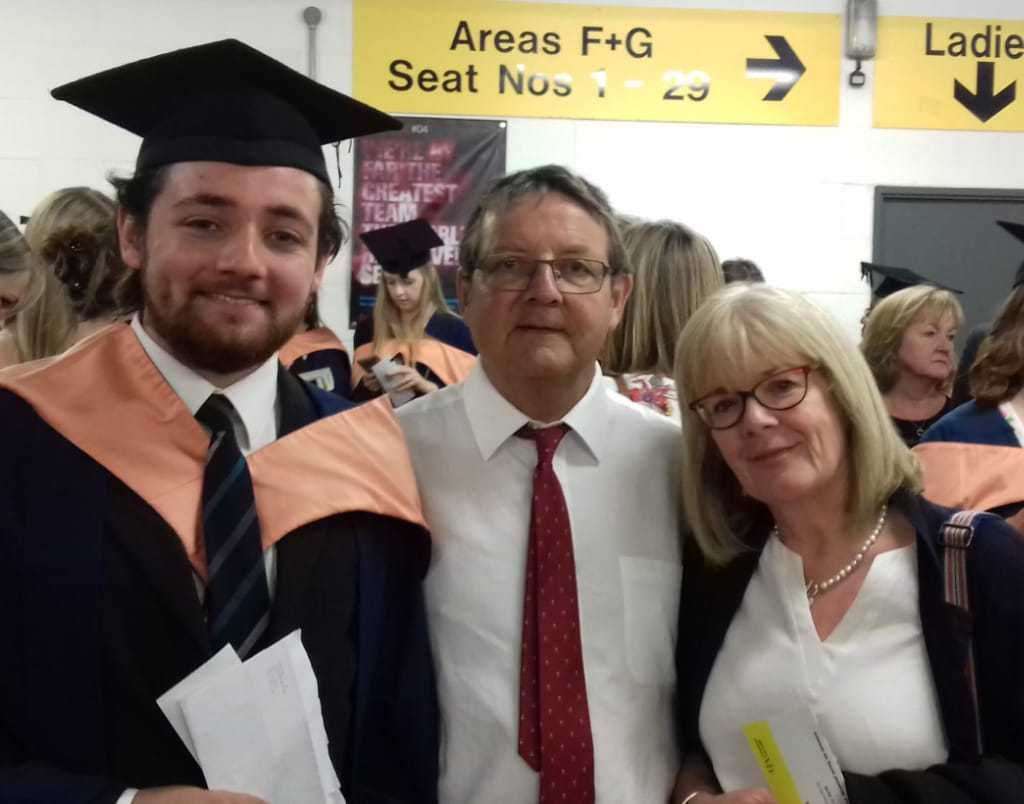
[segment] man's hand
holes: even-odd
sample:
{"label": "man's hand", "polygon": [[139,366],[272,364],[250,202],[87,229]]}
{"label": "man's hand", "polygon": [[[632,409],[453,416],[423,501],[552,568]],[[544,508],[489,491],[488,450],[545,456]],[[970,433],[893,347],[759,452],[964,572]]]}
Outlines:
{"label": "man's hand", "polygon": [[183,786],[170,786],[140,790],[133,799],[133,804],[269,804],[262,799],[245,794]]}

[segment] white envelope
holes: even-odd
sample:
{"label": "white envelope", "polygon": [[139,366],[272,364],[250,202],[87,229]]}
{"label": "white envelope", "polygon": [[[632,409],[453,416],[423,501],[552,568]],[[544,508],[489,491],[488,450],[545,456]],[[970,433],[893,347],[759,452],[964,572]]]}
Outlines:
{"label": "white envelope", "polygon": [[239,665],[216,657],[163,696],[178,701],[192,747],[210,789],[220,789],[256,795],[273,804],[280,802],[321,802],[345,804],[330,758],[315,676],[297,630],[290,635]]}
{"label": "white envelope", "polygon": [[182,706],[183,700],[225,671],[239,667],[243,664],[231,645],[227,645],[207,662],[166,692],[157,700],[157,704],[197,763],[199,760],[185,716]]}

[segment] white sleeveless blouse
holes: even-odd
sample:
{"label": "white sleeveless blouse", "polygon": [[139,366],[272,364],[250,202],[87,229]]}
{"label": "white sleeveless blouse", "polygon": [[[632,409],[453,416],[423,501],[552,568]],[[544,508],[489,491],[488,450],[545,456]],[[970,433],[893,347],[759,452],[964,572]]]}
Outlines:
{"label": "white sleeveless blouse", "polygon": [[805,591],[802,559],[774,536],[767,543],[708,679],[700,714],[700,735],[724,791],[765,784],[741,728],[801,706],[811,711],[844,771],[873,775],[891,769],[919,770],[947,760],[948,752],[936,692],[923,637],[919,611],[916,544],[876,555],[858,595],[844,617],[823,643],[817,635]]}

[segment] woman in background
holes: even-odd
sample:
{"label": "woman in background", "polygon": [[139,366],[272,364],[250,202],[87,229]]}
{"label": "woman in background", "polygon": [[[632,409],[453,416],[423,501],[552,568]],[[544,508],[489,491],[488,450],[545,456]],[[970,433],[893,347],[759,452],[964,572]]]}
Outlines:
{"label": "woman in background", "polygon": [[380,264],[382,272],[372,317],[360,323],[354,337],[354,362],[352,374],[352,399],[359,401],[379,396],[383,391],[371,368],[380,360],[389,360],[397,365],[389,372],[389,394],[411,393],[420,396],[465,379],[475,360],[476,351],[467,326],[449,307],[444,297],[436,268],[430,258],[430,249],[444,243],[424,219],[415,220],[365,233],[359,236]]}
{"label": "woman in background", "polygon": [[[833,750],[850,803],[1009,804],[1019,801],[1024,785],[1024,634],[1024,543],[1002,519],[984,513],[970,521],[921,497],[918,463],[897,435],[865,361],[831,317],[795,293],[760,285],[733,286],[707,301],[689,322],[681,337],[675,375],[684,405],[683,501],[694,538],[687,544],[677,654],[683,764],[674,802],[772,802],[744,728],[761,723],[792,731],[816,755],[815,730]],[[968,601],[955,594],[969,588]]]}
{"label": "woman in background", "polygon": [[626,220],[622,227],[623,241],[634,272],[634,286],[625,308],[622,321],[609,338],[602,363],[603,371],[613,378],[619,391],[632,400],[645,405],[675,420],[679,418],[677,398],[672,372],[676,357],[676,342],[686,322],[707,297],[723,285],[723,275],[716,252],[708,240],[680,223],[665,220],[654,222]]}
{"label": "woman in background", "polygon": [[969,373],[970,390],[973,399],[958,407],[929,428],[915,450],[924,468],[925,494],[936,502],[994,512],[1007,518],[1019,531],[1024,532],[1024,450],[1020,449],[1024,444],[1024,277],[1023,273],[992,325],[991,333],[983,341]]}
{"label": "woman in background", "polygon": [[283,346],[279,353],[279,359],[294,375],[303,380],[344,398],[349,398],[351,391],[351,364],[347,350],[334,332],[324,324],[319,315],[318,297],[315,293],[311,299],[300,331]]}
{"label": "woman in background", "polygon": [[964,318],[960,304],[951,291],[928,285],[918,285],[895,292],[879,301],[871,311],[864,325],[861,348],[881,392],[887,409],[901,437],[912,448],[931,425],[952,409],[953,404],[949,396],[956,371],[954,340]]}
{"label": "woman in background", "polygon": [[7,216],[0,212],[0,323],[10,321],[18,310],[30,303],[41,290],[42,283],[40,274],[34,267],[26,241],[17,227]]}
{"label": "woman in background", "polygon": [[14,326],[0,335],[6,365],[44,358],[59,354],[83,338],[124,316],[115,297],[117,286],[128,270],[121,261],[117,244],[115,221],[116,204],[107,196],[86,186],[57,190],[41,202],[33,212],[25,232],[25,239],[42,276],[42,292],[34,302],[19,313]]}

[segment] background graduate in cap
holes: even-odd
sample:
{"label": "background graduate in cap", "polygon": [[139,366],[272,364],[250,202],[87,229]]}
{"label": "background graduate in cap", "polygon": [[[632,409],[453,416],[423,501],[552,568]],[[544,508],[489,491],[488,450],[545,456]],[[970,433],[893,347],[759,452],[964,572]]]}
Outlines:
{"label": "background graduate in cap", "polygon": [[351,361],[347,350],[339,338],[320,318],[318,298],[315,293],[311,299],[299,331],[282,348],[279,355],[282,362],[294,375],[307,382],[311,382],[322,389],[347,399],[351,392]]}
{"label": "background graduate in cap", "polygon": [[392,392],[411,390],[422,395],[462,380],[468,375],[476,353],[469,330],[461,318],[451,311],[444,297],[436,268],[431,260],[430,249],[444,243],[424,219],[415,220],[364,233],[360,237],[380,264],[382,271],[372,317],[361,323],[354,336],[353,399],[364,400],[381,394],[380,385],[370,370],[377,360],[388,359],[404,364],[392,376]]}
{"label": "background graduate in cap", "polygon": [[[343,138],[399,127],[397,120],[311,80],[238,41],[225,40],[135,62],[65,85],[52,94],[143,137],[134,177],[116,181],[120,250],[133,275],[124,300],[138,312],[131,322],[113,325],[52,362],[10,370],[0,380],[0,622],[7,643],[0,655],[0,800],[43,802],[253,802],[252,796],[206,790],[203,772],[158,709],[155,699],[229,644],[243,659],[298,628],[314,669],[333,767],[348,802],[436,802],[437,736],[436,702],[420,585],[431,551],[401,433],[387,404],[353,408],[290,375],[275,356],[303,319],[326,265],[343,241],[321,145]],[[288,791],[259,791],[261,798],[288,801]]]}

